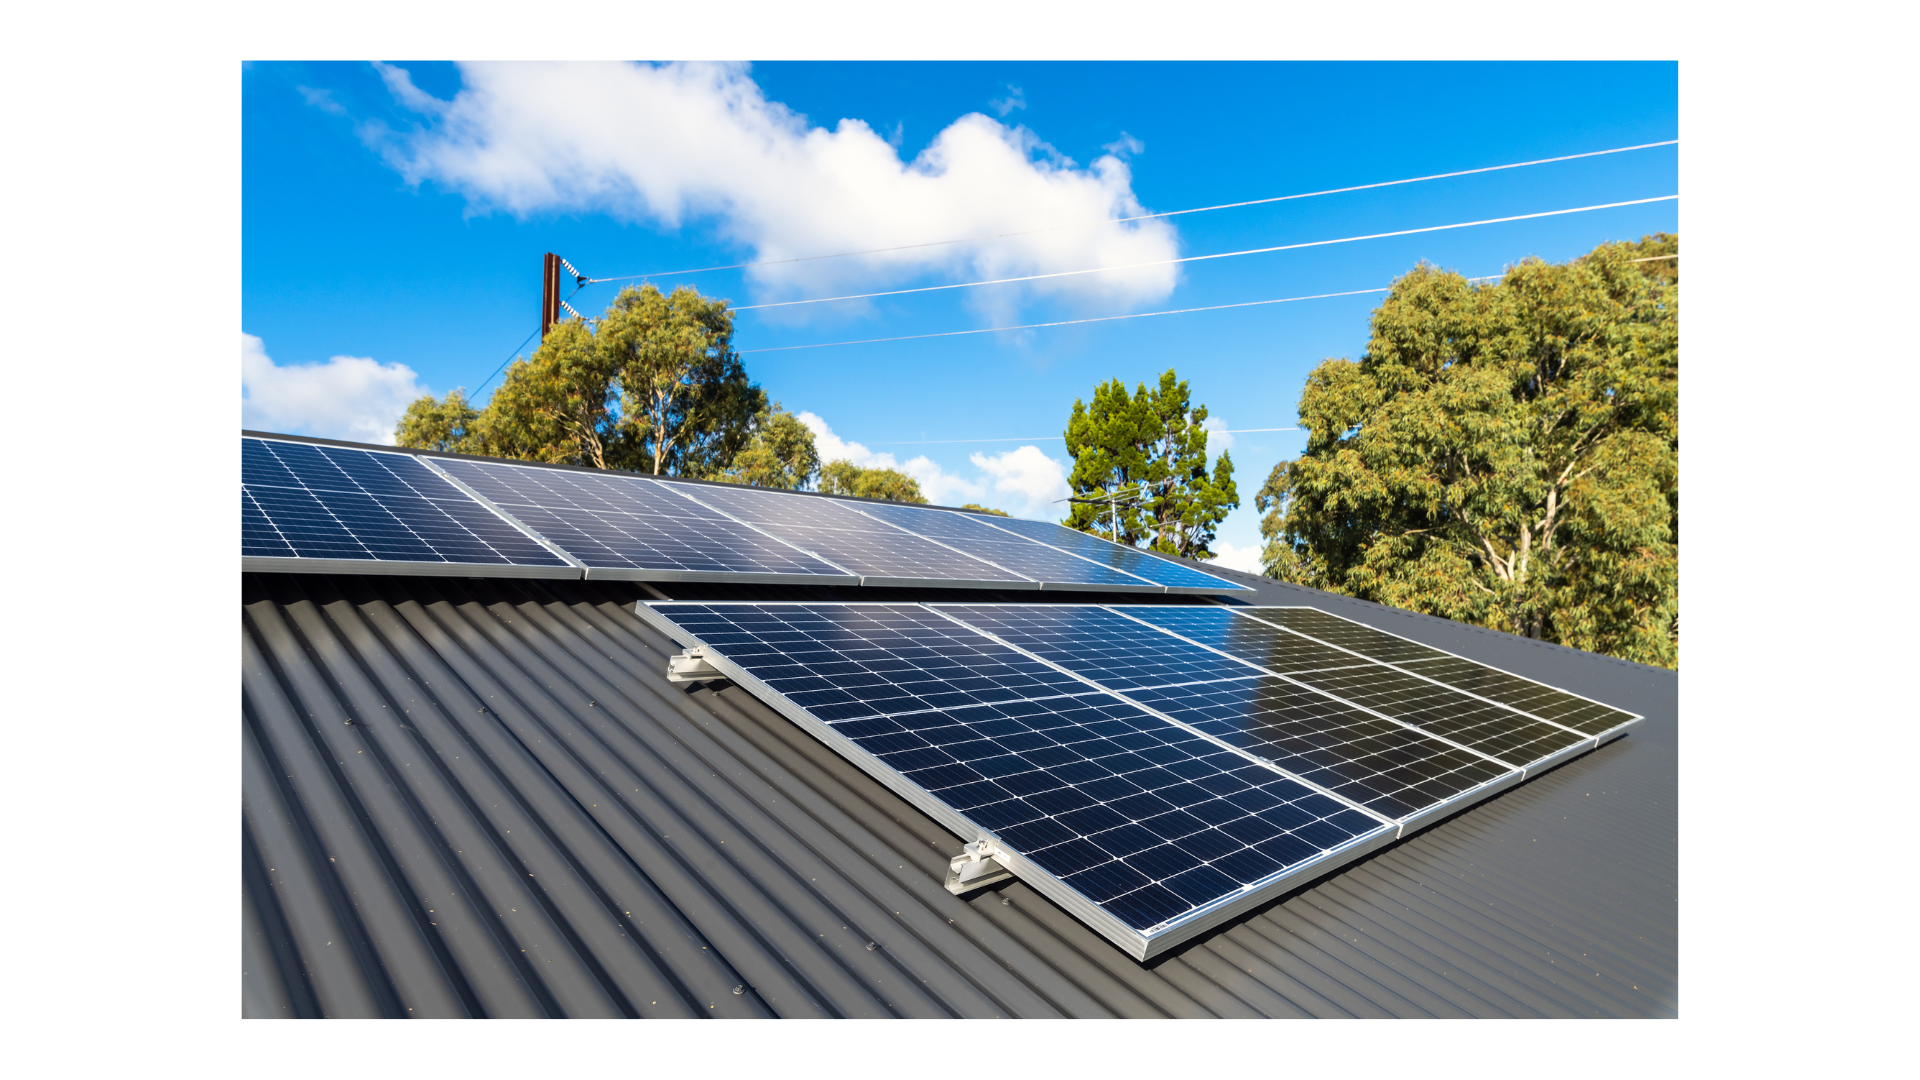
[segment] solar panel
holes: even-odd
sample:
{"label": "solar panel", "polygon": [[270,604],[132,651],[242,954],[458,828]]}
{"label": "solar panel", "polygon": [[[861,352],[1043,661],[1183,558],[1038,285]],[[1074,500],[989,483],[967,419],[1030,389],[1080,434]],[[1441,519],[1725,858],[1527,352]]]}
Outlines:
{"label": "solar panel", "polygon": [[536,577],[580,577],[580,571],[500,515],[480,504],[411,455],[242,437],[242,566],[249,570],[478,575]]}
{"label": "solar panel", "polygon": [[1037,589],[1039,582],[868,516],[837,500],[742,487],[675,485],[675,492],[728,515],[859,576],[862,585],[921,586],[973,586]]}
{"label": "solar panel", "polygon": [[[1591,734],[1516,709],[1337,647],[1337,642],[1314,638],[1263,620],[1269,613],[1313,610],[1305,609],[1137,606],[1123,609],[1130,615],[1289,678],[1342,701],[1399,721],[1532,773],[1597,744]],[[1362,638],[1363,625],[1317,613],[1296,618],[1303,626],[1311,622],[1330,637],[1352,642]],[[1424,654],[1447,655],[1403,638],[1376,644],[1377,652],[1428,659]]]}
{"label": "solar panel", "polygon": [[431,464],[556,545],[586,567],[586,577],[634,580],[703,580],[718,577],[754,583],[858,584],[858,577],[676,492],[673,486],[630,474],[523,466],[499,462],[441,458]]}
{"label": "solar panel", "polygon": [[1592,736],[1618,735],[1638,720],[1637,715],[1372,628],[1311,608],[1262,607],[1243,609],[1249,615],[1438,681]]}
{"label": "solar panel", "polygon": [[860,512],[972,554],[1041,582],[1043,589],[1164,592],[1164,584],[996,528],[981,517],[964,513],[902,504],[856,504]]}
{"label": "solar panel", "polygon": [[704,647],[709,661],[957,833],[991,838],[1014,873],[1138,957],[1145,958],[1272,896],[1282,883],[1341,863],[1391,840],[1398,827],[1215,738],[1189,730],[1063,670],[921,606],[889,604],[701,604],[660,602],[636,610],[680,640]]}
{"label": "solar panel", "polygon": [[1052,523],[1010,518],[995,518],[989,524],[993,527],[1082,557],[1108,567],[1166,586],[1169,592],[1216,594],[1247,590],[1243,587],[1127,546],[1119,545],[1092,535]]}
{"label": "solar panel", "polygon": [[[1391,718],[1342,702],[1300,684],[1268,675],[1269,671],[1335,670],[1374,666],[1358,657],[1237,618],[1226,608],[1169,608],[1168,613],[1196,615],[1188,628],[1229,644],[1242,620],[1255,639],[1240,634],[1237,647],[1266,661],[1263,666],[1200,648],[1168,631],[1108,608],[1024,605],[942,605],[937,609],[1008,643],[1122,693],[1126,698],[1272,762],[1291,773],[1409,827],[1483,797],[1523,777],[1519,769]],[[1281,639],[1268,648],[1253,648],[1260,636]]]}

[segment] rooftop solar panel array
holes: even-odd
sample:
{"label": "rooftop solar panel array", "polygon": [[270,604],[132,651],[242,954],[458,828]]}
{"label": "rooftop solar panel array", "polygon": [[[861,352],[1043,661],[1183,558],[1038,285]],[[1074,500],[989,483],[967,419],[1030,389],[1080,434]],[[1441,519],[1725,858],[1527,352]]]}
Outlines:
{"label": "rooftop solar panel array", "polygon": [[509,521],[476,502],[411,455],[250,438],[242,438],[242,567],[263,570],[365,571],[508,576],[578,576],[578,570]]}
{"label": "rooftop solar panel array", "polygon": [[285,438],[243,435],[243,564],[249,568],[338,572],[469,572],[477,576],[578,576],[638,580],[685,580],[887,586],[1213,593],[1244,591],[1243,587],[1148,554],[1056,526],[931,508],[556,466],[318,444]]}
{"label": "rooftop solar panel array", "polygon": [[[1285,882],[1329,868],[1497,791],[1600,739],[1372,660],[1329,639],[1364,640],[1345,619],[1314,623],[1313,637],[1262,620],[1286,609],[1166,606],[807,604],[701,604],[662,602],[637,609],[786,714],[957,832],[991,840],[1015,873],[1142,959],[1276,894]],[[1469,664],[1480,682],[1503,673],[1441,654],[1421,660]]]}

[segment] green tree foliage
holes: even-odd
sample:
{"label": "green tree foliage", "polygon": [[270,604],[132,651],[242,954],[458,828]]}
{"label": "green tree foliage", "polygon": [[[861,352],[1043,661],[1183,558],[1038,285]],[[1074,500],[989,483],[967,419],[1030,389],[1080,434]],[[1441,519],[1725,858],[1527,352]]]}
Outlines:
{"label": "green tree foliage", "polygon": [[471,449],[491,456],[610,469],[624,463],[623,432],[614,387],[621,374],[617,362],[586,324],[577,319],[555,324],[530,359],[511,364],[499,389],[469,428]]}
{"label": "green tree foliage", "polygon": [[824,466],[820,471],[818,491],[828,493],[912,503],[928,503],[915,479],[897,470],[859,467],[847,460],[837,460]]}
{"label": "green tree foliage", "polygon": [[1239,502],[1230,455],[1224,452],[1209,473],[1205,406],[1191,407],[1189,386],[1170,368],[1152,389],[1141,383],[1131,396],[1118,378],[1096,386],[1091,406],[1076,399],[1065,435],[1074,466],[1069,479],[1075,497],[1102,499],[1110,495],[1142,494],[1133,504],[1074,503],[1065,525],[1135,546],[1146,543],[1154,550],[1191,558],[1210,558],[1216,527]]}
{"label": "green tree foliage", "polygon": [[444,400],[436,400],[430,394],[411,402],[396,428],[396,441],[402,446],[449,452],[460,452],[466,447],[469,430],[479,414],[466,399],[463,390],[456,389],[449,392]]}
{"label": "green tree foliage", "polygon": [[667,295],[648,285],[621,290],[596,328],[578,319],[555,324],[531,357],[513,362],[485,409],[475,414],[462,398],[438,402],[426,396],[410,405],[395,434],[400,445],[463,451],[517,459],[676,475],[710,475],[730,466],[755,434],[754,417],[768,412],[766,393],[749,381],[732,342],[732,319],[726,303],[683,287]]}
{"label": "green tree foliage", "polygon": [[679,287],[669,296],[650,284],[623,290],[609,308],[596,336],[618,371],[618,391],[622,410],[623,458],[636,470],[658,474],[695,475],[729,465],[749,439],[752,418],[767,408],[766,394],[749,381],[732,341],[732,317],[724,300],[705,298],[689,287]]}
{"label": "green tree foliage", "polygon": [[1400,280],[1373,316],[1368,350],[1359,362],[1327,360],[1310,374],[1298,408],[1309,442],[1302,457],[1276,467],[1259,495],[1267,572],[1274,577],[1651,664],[1677,666],[1678,260],[1635,261],[1677,252],[1677,237],[1656,235],[1635,243],[1607,244],[1568,264],[1520,263],[1497,285],[1476,288],[1458,275],[1421,265]]}
{"label": "green tree foliage", "polygon": [[1006,517],[1010,515],[1005,511],[975,503],[964,503],[961,508],[987,514]]}
{"label": "green tree foliage", "polygon": [[755,415],[746,445],[725,469],[707,474],[703,478],[765,488],[798,489],[807,486],[819,472],[821,466],[813,434],[797,417],[787,412],[777,402],[769,409]]}

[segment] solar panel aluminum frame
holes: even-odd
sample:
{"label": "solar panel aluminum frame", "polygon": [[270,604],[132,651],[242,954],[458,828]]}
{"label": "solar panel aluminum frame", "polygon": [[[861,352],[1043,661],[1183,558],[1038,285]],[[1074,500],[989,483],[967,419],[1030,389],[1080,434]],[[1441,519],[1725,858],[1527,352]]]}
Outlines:
{"label": "solar panel aluminum frame", "polygon": [[[1312,610],[1324,615],[1333,615],[1307,605],[1250,605],[1234,609],[1237,613],[1282,630],[1442,686],[1459,693],[1510,709],[1537,721],[1572,730],[1567,726],[1414,670],[1406,669],[1392,662],[1374,658],[1345,647],[1260,618],[1257,613],[1262,610]],[[1486,663],[1355,620],[1344,620],[1366,628],[1443,654],[1447,656],[1623,713],[1628,711],[1557,686],[1511,672]],[[1623,736],[1645,721],[1644,715],[1628,713],[1632,718],[1589,738],[1591,743],[1578,744],[1532,765],[1529,775],[1543,771],[1571,757],[1589,751]]]}
{"label": "solar panel aluminum frame", "polygon": [[[1133,620],[1168,637],[1173,641],[1244,666],[1259,675],[1285,682],[1302,690],[1361,711],[1506,767],[1509,771],[1425,809],[1396,819],[1359,805],[1333,791],[1298,776],[1274,762],[1239,747],[1233,749],[1253,757],[1302,784],[1395,825],[1395,839],[1408,836],[1524,781],[1529,774],[1526,770],[1412,724],[1353,703],[1162,627],[1139,619]],[[936,602],[922,605],[1023,654],[1056,667],[1062,666],[1035,654],[942,608],[1021,607],[1016,603],[974,603],[949,605]],[[1176,719],[1149,704],[1131,697],[1125,689],[1110,689],[1085,676],[1075,676],[1168,723],[1218,743],[1229,745]],[[1128,618],[1134,618],[1118,605],[1100,605],[1103,609]],[[1556,762],[1568,756],[1564,751],[1554,756]]]}
{"label": "solar panel aluminum frame", "polygon": [[458,577],[467,578],[501,578],[577,580],[584,576],[578,566],[539,567],[499,563],[466,563],[422,562],[370,559],[324,559],[276,556],[246,556],[242,555],[242,572],[299,573]]}
{"label": "solar panel aluminum frame", "polygon": [[[653,602],[636,602],[635,616],[685,647],[703,647],[705,662],[957,836],[988,841],[999,851],[994,858],[1020,879],[1138,961],[1144,961],[1278,897],[1286,887],[1314,880],[1397,840],[1400,831],[1390,820],[1237,748],[1227,747],[1310,789],[1321,792],[1382,822],[1380,827],[1250,885],[1141,933],[1028,859],[990,829],[978,825],[732,661],[655,608]],[[1088,693],[1104,693],[1138,709],[1143,706],[1048,661],[1041,660],[1088,686]],[[835,602],[836,607],[899,606],[898,602]],[[754,606],[818,606],[809,601],[763,602]],[[1147,712],[1187,732],[1192,729],[1148,708]],[[953,618],[926,605],[915,605],[942,617]],[[999,640],[961,622],[966,628],[1002,644]],[[1213,737],[1195,732],[1200,737],[1219,744]]]}

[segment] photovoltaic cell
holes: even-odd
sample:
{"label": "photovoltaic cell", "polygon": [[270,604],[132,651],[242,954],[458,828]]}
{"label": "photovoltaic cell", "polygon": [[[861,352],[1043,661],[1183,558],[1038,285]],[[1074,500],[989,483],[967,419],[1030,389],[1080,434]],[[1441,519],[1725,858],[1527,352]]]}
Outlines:
{"label": "photovoltaic cell", "polygon": [[752,489],[701,485],[675,487],[676,493],[745,521],[779,539],[818,556],[861,577],[914,581],[963,581],[1034,587],[1029,579],[876,520],[829,499]]}
{"label": "photovoltaic cell", "polygon": [[976,555],[1015,572],[1051,584],[1074,584],[1118,590],[1139,589],[1159,592],[1163,585],[993,527],[973,515],[899,504],[859,504],[860,512]]}
{"label": "photovoltaic cell", "polygon": [[[1391,828],[1278,772],[1074,679],[973,631],[915,605],[661,604],[647,607],[828,727],[831,731],[958,815],[995,833],[1003,844],[1133,930],[1142,934],[1249,891],[1295,868]],[[846,690],[810,706],[794,696]]]}
{"label": "photovoltaic cell", "polygon": [[1214,593],[1245,591],[1243,587],[1130,547],[1120,545],[1056,524],[1013,518],[996,518],[990,526],[1067,551],[1116,570],[1173,588],[1202,590]]}
{"label": "photovoltaic cell", "polygon": [[469,497],[410,455],[242,437],[242,557],[565,568],[568,564],[511,524]]}
{"label": "photovoltaic cell", "polygon": [[851,576],[823,561],[674,492],[668,486],[640,476],[520,466],[502,463],[442,458],[434,463],[593,570],[629,572],[589,576],[751,575],[754,580],[825,578],[847,583]]}

